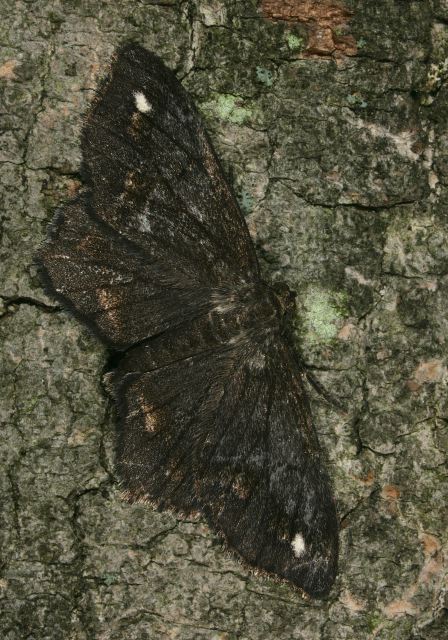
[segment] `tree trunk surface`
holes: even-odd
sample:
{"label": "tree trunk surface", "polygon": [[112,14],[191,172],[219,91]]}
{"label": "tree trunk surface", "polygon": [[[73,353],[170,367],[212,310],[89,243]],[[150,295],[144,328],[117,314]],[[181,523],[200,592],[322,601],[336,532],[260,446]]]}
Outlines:
{"label": "tree trunk surface", "polygon": [[[189,1],[2,0],[0,74],[2,123],[0,143],[2,213],[1,267],[1,437],[2,554],[0,588],[0,636],[6,640],[263,639],[441,640],[446,638],[447,479],[448,201],[448,1],[354,0]],[[328,599],[307,600],[290,586],[252,573],[223,548],[203,521],[189,522],[122,499],[114,473],[115,417],[101,380],[109,356],[105,348],[43,292],[32,260],[56,208],[81,187],[79,135],[84,115],[117,44],[132,38],[159,55],[175,70],[197,104],[245,214],[266,279],[286,281],[298,294],[297,341],[316,377],[347,409],[337,410],[311,389],[315,425],[327,456],[341,521],[340,573]]]}

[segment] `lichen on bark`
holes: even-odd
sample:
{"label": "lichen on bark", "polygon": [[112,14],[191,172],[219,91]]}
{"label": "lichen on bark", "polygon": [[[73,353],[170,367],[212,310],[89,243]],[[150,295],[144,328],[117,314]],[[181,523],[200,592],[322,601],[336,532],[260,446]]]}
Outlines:
{"label": "lichen on bark", "polygon": [[[3,125],[0,140],[2,227],[0,254],[1,426],[2,557],[0,583],[0,635],[6,639],[67,639],[220,638],[438,640],[446,637],[447,479],[447,422],[448,160],[447,5],[446,1],[355,0],[326,3],[340,6],[347,26],[334,37],[355,42],[357,50],[310,53],[310,26],[303,21],[269,19],[255,0],[175,0],[108,3],[88,0],[2,2],[0,76]],[[203,522],[186,522],[121,500],[113,470],[114,416],[100,381],[108,357],[103,347],[43,293],[32,260],[55,208],[79,187],[79,136],[83,114],[116,44],[131,38],[160,54],[177,72],[201,109],[212,138],[244,210],[266,278],[286,280],[298,294],[297,338],[304,356],[322,382],[347,408],[340,413],[313,394],[315,422],[329,461],[342,522],[340,575],[328,600],[307,602],[289,586],[252,574],[222,549]],[[306,5],[310,13],[313,3],[288,0],[290,14]]]}

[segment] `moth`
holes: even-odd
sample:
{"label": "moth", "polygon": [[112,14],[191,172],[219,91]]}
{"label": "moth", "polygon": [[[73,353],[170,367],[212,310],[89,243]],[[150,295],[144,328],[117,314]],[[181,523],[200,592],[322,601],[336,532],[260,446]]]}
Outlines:
{"label": "moth", "polygon": [[305,384],[306,372],[294,348],[291,319],[295,311],[294,295],[285,284],[270,285],[262,279],[256,253],[244,219],[193,102],[176,77],[156,55],[133,43],[119,47],[86,117],[81,139],[84,185],[78,195],[58,212],[37,258],[46,289],[120,356],[110,379],[118,412],[117,473],[130,501],[147,500],[161,510],[170,509],[186,516],[200,512],[209,524],[248,565],[297,586],[312,597],[327,595],[337,574],[338,524],[335,504],[313,424]]}

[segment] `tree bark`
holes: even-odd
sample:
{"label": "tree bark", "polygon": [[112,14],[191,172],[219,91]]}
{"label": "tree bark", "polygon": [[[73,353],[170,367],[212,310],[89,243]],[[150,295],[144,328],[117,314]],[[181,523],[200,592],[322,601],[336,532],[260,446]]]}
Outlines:
{"label": "tree bark", "polygon": [[[172,638],[311,640],[350,639],[441,640],[446,637],[447,475],[447,382],[448,202],[448,1],[354,0],[344,2],[195,0],[95,2],[88,0],[2,1],[0,74],[2,125],[0,144],[2,214],[1,267],[1,489],[3,517],[0,592],[0,633],[5,640],[41,639],[106,640]],[[321,601],[306,600],[290,587],[251,573],[223,549],[203,522],[186,522],[143,505],[123,502],[114,474],[114,415],[100,380],[109,356],[103,347],[43,292],[32,259],[57,206],[79,189],[81,119],[117,44],[131,38],[159,54],[176,71],[202,111],[213,142],[239,198],[267,278],[286,280],[298,294],[297,341],[317,377],[347,408],[340,412],[311,391],[316,426],[329,460],[342,527],[340,573],[329,598]]]}

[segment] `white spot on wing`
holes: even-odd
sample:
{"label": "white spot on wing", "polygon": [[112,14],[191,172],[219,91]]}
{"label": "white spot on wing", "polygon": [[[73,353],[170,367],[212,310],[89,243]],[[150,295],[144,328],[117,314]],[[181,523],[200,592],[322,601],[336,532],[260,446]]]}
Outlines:
{"label": "white spot on wing", "polygon": [[152,110],[152,106],[149,102],[146,97],[143,93],[139,91],[135,91],[134,94],[135,101],[136,107],[140,112],[144,113],[148,113]]}
{"label": "white spot on wing", "polygon": [[291,543],[291,545],[293,549],[294,555],[298,558],[302,556],[305,551],[305,542],[303,537],[301,533],[297,533],[293,539]]}
{"label": "white spot on wing", "polygon": [[151,231],[151,225],[148,216],[149,212],[145,209],[144,213],[143,213],[138,216],[139,228],[140,230],[146,233],[150,233]]}

